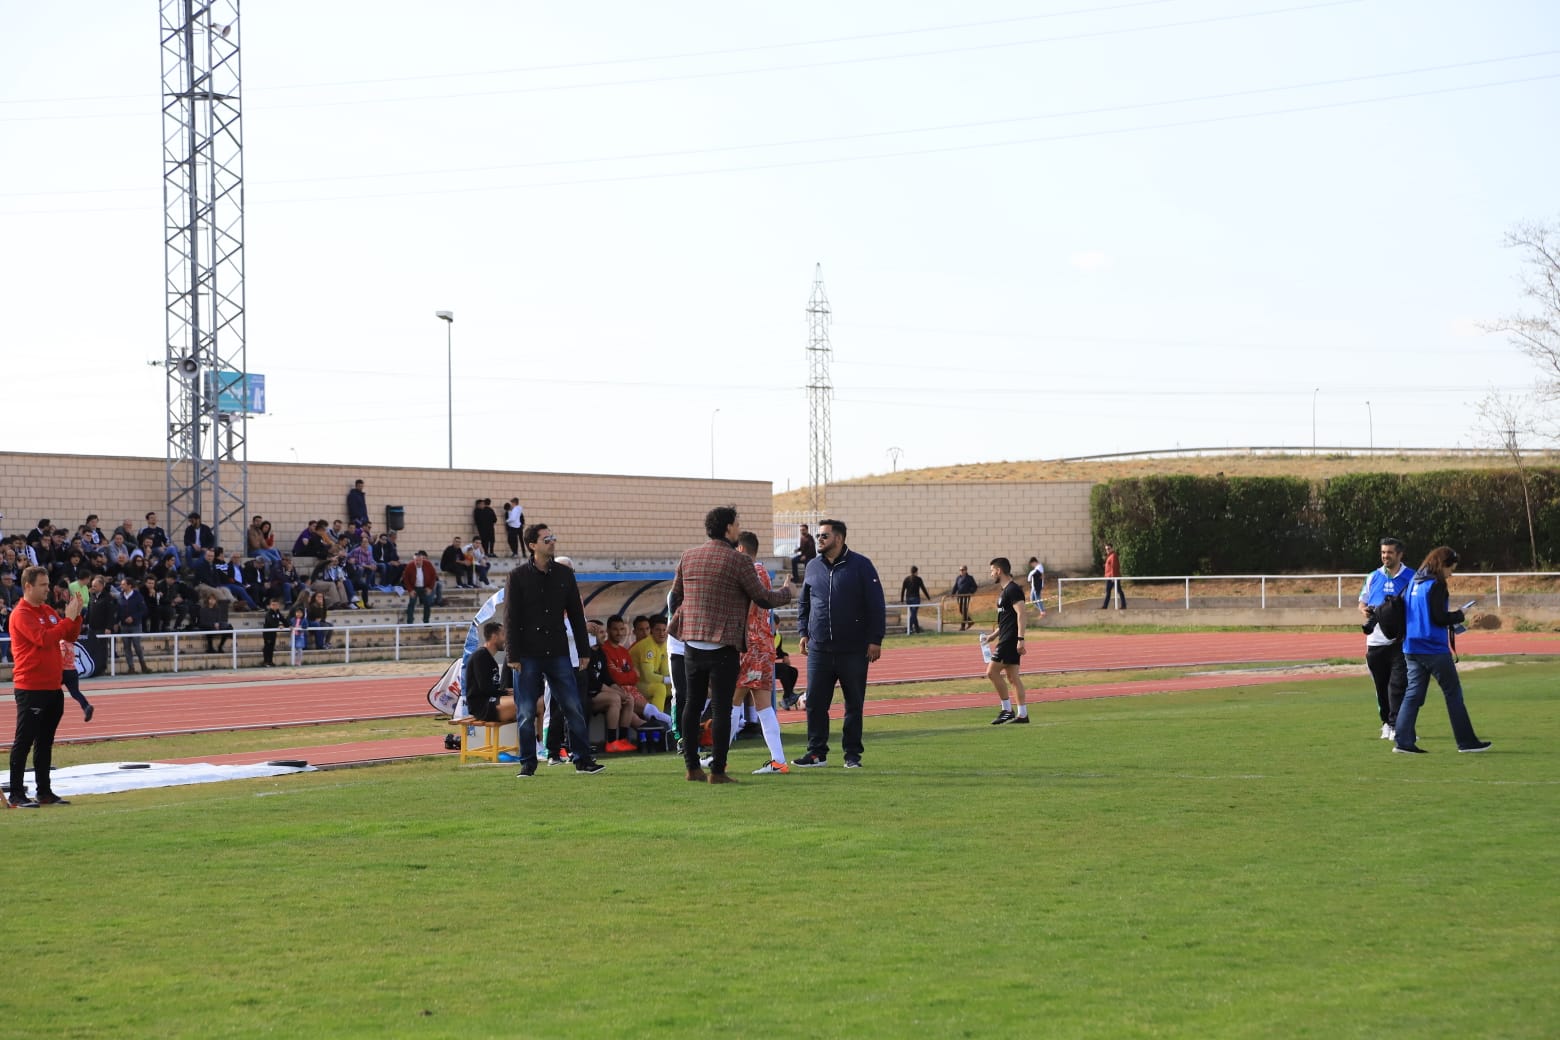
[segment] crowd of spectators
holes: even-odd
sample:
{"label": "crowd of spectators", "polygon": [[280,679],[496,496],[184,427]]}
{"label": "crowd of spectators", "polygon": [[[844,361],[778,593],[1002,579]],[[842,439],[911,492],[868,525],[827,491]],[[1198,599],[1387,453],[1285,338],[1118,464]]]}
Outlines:
{"label": "crowd of spectators", "polygon": [[[370,609],[375,591],[424,604],[424,622],[431,607],[444,604],[444,583],[432,568],[426,573],[401,554],[396,530],[378,531],[368,516],[363,480],[347,493],[348,520],[309,520],[288,547],[265,517],[255,514],[244,532],[243,552],[221,545],[199,513],[190,513],[171,536],[152,511],[140,523],[127,519],[107,530],[96,513],[74,527],[43,518],[28,532],[0,536],[0,663],[11,659],[6,634],[11,609],[21,599],[22,569],[35,565],[48,569],[51,583],[49,603],[62,610],[72,592],[82,596],[88,632],[128,636],[120,651],[146,667],[139,635],[204,630],[208,650],[218,653],[227,643],[232,612],[265,612],[267,630],[301,621],[317,648],[330,645],[328,611]],[[487,587],[497,516],[485,498],[473,509],[474,536],[454,538],[442,556],[440,570],[459,588]]]}

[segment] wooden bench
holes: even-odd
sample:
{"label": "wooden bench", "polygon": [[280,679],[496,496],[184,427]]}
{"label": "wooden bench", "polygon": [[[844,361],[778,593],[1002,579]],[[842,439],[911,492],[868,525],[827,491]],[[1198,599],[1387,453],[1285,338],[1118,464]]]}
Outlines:
{"label": "wooden bench", "polygon": [[[473,759],[497,764],[500,753],[518,754],[518,745],[503,745],[500,736],[502,728],[513,723],[488,722],[465,717],[451,719],[448,724],[461,727],[459,761],[462,765]],[[482,732],[482,743],[473,744],[473,737],[480,728]]]}

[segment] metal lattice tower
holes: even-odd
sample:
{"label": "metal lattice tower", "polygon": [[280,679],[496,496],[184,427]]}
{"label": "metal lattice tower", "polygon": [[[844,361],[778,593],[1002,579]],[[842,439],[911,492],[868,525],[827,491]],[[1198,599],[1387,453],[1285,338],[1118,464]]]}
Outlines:
{"label": "metal lattice tower", "polygon": [[242,537],[247,514],[247,395],[244,290],[240,40],[239,0],[161,0],[161,43],[166,283],[167,507],[170,529],[189,512],[200,512],[221,543],[225,532]]}
{"label": "metal lattice tower", "polygon": [[829,335],[831,311],[824,289],[820,263],[815,266],[815,279],[807,310],[810,334],[808,347],[809,369],[808,389],[810,444],[809,481],[810,487],[809,507],[814,516],[821,516],[826,504],[827,485],[832,481],[831,434],[831,410],[832,388],[830,380],[830,366],[832,351]]}

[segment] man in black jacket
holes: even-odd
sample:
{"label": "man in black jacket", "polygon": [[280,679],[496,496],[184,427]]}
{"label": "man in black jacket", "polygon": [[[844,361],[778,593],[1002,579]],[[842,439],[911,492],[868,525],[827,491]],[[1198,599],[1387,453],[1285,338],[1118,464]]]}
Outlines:
{"label": "man in black jacket", "polygon": [[527,526],[523,538],[530,557],[511,572],[504,592],[506,656],[514,675],[513,684],[522,768],[517,777],[533,777],[537,763],[533,720],[536,700],[542,695],[544,678],[555,708],[561,704],[567,720],[576,773],[595,774],[606,768],[592,758],[587,719],[583,713],[579,691],[580,671],[589,667],[590,651],[582,603],[573,570],[555,562],[556,538],[543,523]]}

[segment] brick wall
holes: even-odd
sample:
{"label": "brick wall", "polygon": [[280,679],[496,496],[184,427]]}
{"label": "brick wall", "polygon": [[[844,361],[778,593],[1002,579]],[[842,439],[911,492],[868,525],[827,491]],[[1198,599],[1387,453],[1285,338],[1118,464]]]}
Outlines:
{"label": "brick wall", "polygon": [[827,514],[848,524],[848,543],[873,560],[884,582],[889,600],[897,600],[900,583],[913,563],[933,594],[947,591],[963,563],[982,585],[989,583],[988,560],[1006,555],[1021,578],[1030,555],[1039,557],[1049,572],[1086,573],[1093,567],[1089,505],[1090,481],[1042,483],[932,483],[893,485],[842,485],[829,488]]}
{"label": "brick wall", "polygon": [[[744,525],[758,534],[765,554],[771,546],[772,487],[769,482],[456,469],[452,470],[251,462],[249,466],[249,511],[273,522],[278,548],[288,549],[308,519],[345,520],[345,493],[361,477],[376,530],[383,530],[386,504],[405,506],[406,526],[399,539],[403,557],[422,547],[435,558],[453,535],[472,536],[470,514],[476,497],[491,497],[499,517],[497,543],[504,554],[504,502],[519,495],[528,522],[545,522],[558,531],[562,553],[578,557],[671,558],[703,539],[703,514],[715,505],[735,504]],[[0,453],[0,528],[9,534],[28,531],[42,516],[73,530],[90,513],[98,514],[105,532],[129,517],[138,529],[147,510],[157,510],[163,527],[180,539],[184,518],[167,515],[164,459]],[[229,547],[243,548],[243,532],[232,526],[217,533]],[[203,511],[209,524],[214,518],[209,504]]]}

